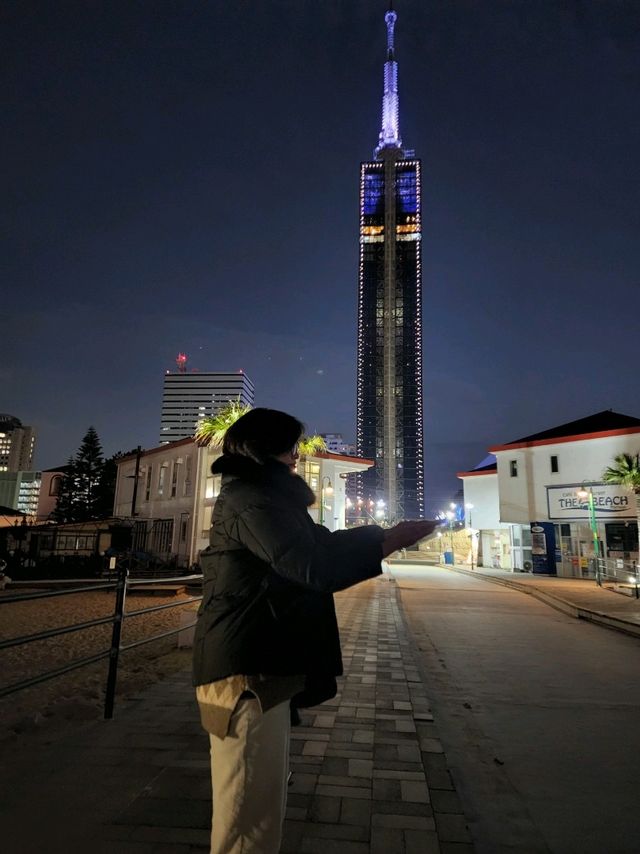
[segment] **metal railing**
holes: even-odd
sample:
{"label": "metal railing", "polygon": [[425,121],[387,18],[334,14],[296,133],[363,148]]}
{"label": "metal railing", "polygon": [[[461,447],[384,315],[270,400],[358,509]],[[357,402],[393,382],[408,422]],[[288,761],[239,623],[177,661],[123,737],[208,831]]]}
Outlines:
{"label": "metal railing", "polygon": [[0,598],[0,605],[6,606],[13,603],[111,589],[115,590],[115,601],[113,615],[72,624],[48,630],[6,639],[0,642],[0,650],[22,645],[107,624],[113,624],[111,643],[109,647],[94,654],[77,659],[62,666],[0,688],[0,699],[25,689],[66,674],[84,666],[108,659],[109,664],[105,694],[104,717],[110,720],[113,716],[120,653],[179,633],[195,627],[196,621],[126,644],[122,644],[122,631],[125,619],[182,606],[201,601],[202,595],[188,597],[179,601],[126,612],[125,608],[127,592],[133,586],[201,581],[202,574],[136,579],[128,577],[134,559],[130,556],[122,559],[116,564],[117,580],[113,582],[94,584],[46,592],[22,594]]}
{"label": "metal railing", "polygon": [[607,582],[616,584],[624,587],[628,587],[635,598],[640,598],[640,568],[635,560],[628,561],[617,558],[598,558],[597,561],[593,561],[595,565],[596,579],[599,583]]}

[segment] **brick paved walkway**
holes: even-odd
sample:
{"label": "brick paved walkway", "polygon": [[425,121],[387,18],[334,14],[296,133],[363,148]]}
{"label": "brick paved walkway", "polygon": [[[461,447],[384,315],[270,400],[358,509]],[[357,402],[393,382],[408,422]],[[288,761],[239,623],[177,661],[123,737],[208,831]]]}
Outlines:
{"label": "brick paved walkway", "polygon": [[449,775],[427,698],[427,691],[417,667],[397,601],[395,583],[380,580],[363,584],[336,597],[342,639],[345,673],[337,698],[304,715],[303,726],[292,731],[292,767],[295,782],[290,791],[288,817],[282,851],[286,854],[313,854],[325,851],[328,843],[341,854],[418,854],[471,852],[470,837]]}
{"label": "brick paved walkway", "polygon": [[[282,854],[313,854],[330,849],[338,854],[466,854],[473,850],[427,700],[428,691],[417,668],[392,581],[374,580],[336,597],[343,644],[345,675],[336,699],[303,715],[303,725],[292,731],[292,765],[293,777]],[[0,780],[0,830],[6,854],[55,854],[78,854],[204,854],[208,849],[210,806],[208,741],[199,724],[188,672],[170,678],[117,705],[115,721],[90,723],[50,743],[42,739],[24,740],[8,751]]]}

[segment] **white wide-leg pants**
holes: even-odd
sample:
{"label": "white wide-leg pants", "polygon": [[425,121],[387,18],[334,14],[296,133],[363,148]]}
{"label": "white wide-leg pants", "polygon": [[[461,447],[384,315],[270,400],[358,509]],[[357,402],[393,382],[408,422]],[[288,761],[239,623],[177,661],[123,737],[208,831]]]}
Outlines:
{"label": "white wide-leg pants", "polygon": [[210,734],[213,799],[211,854],[278,854],[286,806],[290,726],[289,701],[282,703],[262,714],[258,699],[239,699],[232,717],[228,734],[222,739]]}

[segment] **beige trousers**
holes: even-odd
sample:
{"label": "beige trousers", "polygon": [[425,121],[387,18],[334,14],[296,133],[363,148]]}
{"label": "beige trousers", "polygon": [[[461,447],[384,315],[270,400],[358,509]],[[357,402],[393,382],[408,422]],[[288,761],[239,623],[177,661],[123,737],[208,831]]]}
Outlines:
{"label": "beige trousers", "polygon": [[290,728],[289,701],[283,702],[263,714],[258,699],[240,699],[234,711],[227,736],[222,739],[210,734],[213,804],[211,854],[279,854],[286,805]]}

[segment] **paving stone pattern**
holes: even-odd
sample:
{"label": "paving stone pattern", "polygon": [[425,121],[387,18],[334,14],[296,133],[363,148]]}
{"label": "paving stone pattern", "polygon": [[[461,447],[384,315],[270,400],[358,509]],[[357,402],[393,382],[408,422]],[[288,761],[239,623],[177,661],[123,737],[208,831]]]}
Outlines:
{"label": "paving stone pattern", "polygon": [[342,854],[466,854],[473,851],[471,838],[447,768],[446,761],[399,606],[394,581],[376,580],[359,586],[336,597],[342,641],[345,675],[340,681],[340,692],[332,701],[303,714],[302,725],[292,731],[291,766],[294,776],[289,797],[282,854],[313,854],[331,849]]}
{"label": "paving stone pattern", "polygon": [[[465,854],[472,851],[470,836],[451,779],[401,613],[394,581],[373,580],[336,596],[345,665],[338,696],[326,704],[303,713],[302,726],[293,729],[291,747],[293,782],[290,788],[282,854],[325,854],[328,845],[334,854]],[[7,758],[0,784],[0,817],[7,854],[87,854],[204,854],[209,851],[211,796],[207,735],[200,728],[189,672],[183,672],[117,704],[115,721],[90,723],[57,742],[43,746],[19,744]],[[33,804],[38,803],[38,822],[33,822]]]}

